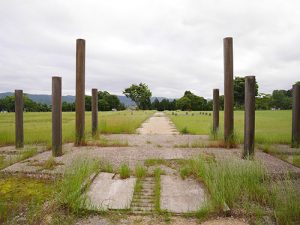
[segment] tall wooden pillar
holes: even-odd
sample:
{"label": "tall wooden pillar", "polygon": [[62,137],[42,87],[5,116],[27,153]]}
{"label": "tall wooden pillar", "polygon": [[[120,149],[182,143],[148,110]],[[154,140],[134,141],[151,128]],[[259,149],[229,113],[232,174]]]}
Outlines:
{"label": "tall wooden pillar", "polygon": [[76,44],[76,106],[75,104],[76,110],[76,139],[75,143],[76,145],[80,145],[84,144],[85,140],[85,86],[85,40],[81,39],[77,39]]}
{"label": "tall wooden pillar", "polygon": [[62,92],[61,77],[52,77],[52,156],[56,157],[62,155]]}
{"label": "tall wooden pillar", "polygon": [[246,76],[245,79],[245,105],[244,126],[244,149],[243,158],[253,158],[254,154],[254,148],[255,140],[254,142],[255,136],[255,76]]}
{"label": "tall wooden pillar", "polygon": [[217,132],[219,128],[219,89],[213,89],[213,132]]}
{"label": "tall wooden pillar", "polygon": [[224,137],[225,141],[229,141],[232,138],[234,129],[234,118],[233,109],[234,105],[233,84],[233,41],[231,37],[226,37],[228,38],[224,38],[223,42],[224,52]]}
{"label": "tall wooden pillar", "polygon": [[23,91],[21,90],[15,90],[15,144],[16,148],[23,148],[24,146],[24,137],[23,120],[23,110],[24,106],[23,99]]}
{"label": "tall wooden pillar", "polygon": [[97,133],[98,125],[98,90],[96,89],[92,89],[92,134],[94,137]]}
{"label": "tall wooden pillar", "polygon": [[300,146],[300,84],[296,84],[294,85],[293,86],[293,100],[292,119],[292,147],[296,147],[299,148]]}

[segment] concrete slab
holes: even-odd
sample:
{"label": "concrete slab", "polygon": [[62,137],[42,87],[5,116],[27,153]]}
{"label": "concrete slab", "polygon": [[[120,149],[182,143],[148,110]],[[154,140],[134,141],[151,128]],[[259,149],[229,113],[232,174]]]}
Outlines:
{"label": "concrete slab", "polygon": [[161,175],[161,198],[160,202],[161,206],[161,209],[166,210],[170,212],[177,213],[181,213],[197,211],[199,209],[205,204],[207,197],[205,191],[204,186],[194,180],[190,179],[182,180],[179,176],[175,176]]}
{"label": "concrete slab", "polygon": [[130,178],[122,180],[120,179],[113,179],[114,174],[110,173],[100,173],[95,179],[87,192],[87,194],[91,201],[91,207],[95,207],[102,210],[109,209],[126,209],[130,208],[130,206],[133,196],[134,190],[134,186],[137,178]]}

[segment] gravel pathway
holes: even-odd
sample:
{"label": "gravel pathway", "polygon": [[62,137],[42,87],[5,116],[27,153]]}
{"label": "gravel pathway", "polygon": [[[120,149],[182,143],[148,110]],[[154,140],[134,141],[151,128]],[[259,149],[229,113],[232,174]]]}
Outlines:
{"label": "gravel pathway", "polygon": [[142,127],[137,130],[137,133],[142,134],[178,134],[178,132],[173,124],[168,117],[167,118],[163,112],[157,112],[145,122],[140,126]]}

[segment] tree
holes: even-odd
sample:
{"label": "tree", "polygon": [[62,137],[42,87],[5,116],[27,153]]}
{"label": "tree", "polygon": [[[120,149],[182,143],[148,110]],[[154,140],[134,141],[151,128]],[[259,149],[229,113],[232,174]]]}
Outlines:
{"label": "tree", "polygon": [[126,109],[125,108],[125,106],[120,102],[119,98],[115,95],[113,95],[106,91],[99,91],[98,94],[98,110],[103,111],[109,111],[113,109],[122,110]]}
{"label": "tree", "polygon": [[[234,99],[235,105],[237,108],[241,108],[244,104],[245,92],[245,78],[243,77],[235,77],[233,85],[234,85]],[[259,95],[258,94],[258,85],[256,80],[255,89],[255,96]]]}
{"label": "tree", "polygon": [[256,98],[255,101],[257,111],[258,110],[269,110],[271,107],[271,102],[272,96],[269,94],[260,93]]}
{"label": "tree", "polygon": [[176,108],[182,110],[191,110],[192,106],[192,104],[191,99],[186,96],[184,96],[182,97],[176,101]]}
{"label": "tree", "polygon": [[152,95],[151,91],[150,90],[146,84],[142,83],[138,84],[140,85],[133,84],[128,88],[126,88],[123,92],[124,95],[129,98],[136,103],[137,107],[144,110],[146,109],[150,109],[151,105],[151,103],[150,99]]}
{"label": "tree", "polygon": [[271,104],[273,108],[280,109],[291,109],[292,107],[292,97],[290,95],[289,91],[283,90],[274,90],[272,94]]}
{"label": "tree", "polygon": [[194,94],[190,91],[185,91],[184,96],[177,100],[176,103],[176,108],[180,109],[181,110],[191,110],[196,111],[203,110],[207,110],[207,100],[202,97],[198,96]]}

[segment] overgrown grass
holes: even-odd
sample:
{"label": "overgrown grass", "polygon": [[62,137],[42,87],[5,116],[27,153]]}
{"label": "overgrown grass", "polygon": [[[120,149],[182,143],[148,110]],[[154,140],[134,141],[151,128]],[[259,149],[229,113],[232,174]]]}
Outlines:
{"label": "overgrown grass", "polygon": [[161,184],[161,179],[160,177],[162,172],[160,168],[156,168],[154,171],[154,177],[155,181],[154,190],[154,208],[156,212],[161,212],[160,204],[160,200]]}
{"label": "overgrown grass", "polygon": [[[290,144],[291,138],[291,134],[292,114],[291,110],[280,110],[276,111],[256,111],[255,136],[257,143],[277,143]],[[204,115],[198,112],[194,112],[194,116],[189,115],[191,114],[186,115],[185,112],[177,112],[172,115],[172,112],[167,112],[167,114],[173,122],[178,130],[181,131],[185,128],[191,134],[196,134],[209,135],[211,130],[212,122],[212,116]],[[242,142],[244,137],[243,138],[244,126],[244,111],[234,111],[234,126],[236,134],[237,142]],[[220,113],[220,125],[219,132],[218,136],[223,137],[224,114],[222,110]]]}
{"label": "overgrown grass", "polygon": [[[118,112],[99,112],[98,128],[100,133],[110,134],[113,133],[135,133],[135,130],[147,119],[155,112],[153,111],[136,111],[132,113],[129,111],[122,111]],[[51,146],[51,112],[24,112],[24,140],[25,144],[29,144],[44,143]],[[14,145],[15,137],[14,113],[7,113],[5,114],[0,114],[0,145]],[[75,112],[63,112],[62,115],[63,142],[73,142],[75,138]],[[85,124],[86,136],[91,136],[91,112],[85,112]]]}
{"label": "overgrown grass", "polygon": [[25,148],[19,151],[21,152],[16,155],[17,156],[9,156],[8,159],[5,159],[4,156],[0,156],[0,169],[2,169],[11,165],[17,162],[24,160],[33,156],[37,154],[37,152],[38,152],[36,147],[31,147],[29,148]]}
{"label": "overgrown grass", "polygon": [[128,165],[126,164],[122,164],[120,167],[119,171],[120,177],[121,179],[125,179],[130,177],[130,169]]}
{"label": "overgrown grass", "polygon": [[300,203],[298,193],[288,177],[283,181],[279,181],[275,182],[267,177],[266,173],[261,165],[254,161],[242,160],[227,160],[220,162],[210,162],[205,160],[201,157],[188,161],[184,169],[184,175],[188,173],[203,181],[206,185],[210,194],[210,202],[206,205],[205,210],[200,210],[202,216],[213,212],[217,213],[222,212],[225,202],[231,209],[236,209],[242,212],[247,216],[254,217],[255,221],[259,221],[263,215],[268,215],[276,219],[278,224],[294,224],[300,221]]}
{"label": "overgrown grass", "polygon": [[135,176],[139,179],[140,179],[144,178],[147,174],[147,168],[143,166],[138,164],[137,166],[136,164],[135,171]]}
{"label": "overgrown grass", "polygon": [[28,214],[31,209],[35,209],[40,207],[44,202],[52,196],[52,192],[54,184],[52,182],[43,180],[39,180],[31,178],[13,177],[6,177],[0,179],[0,224],[16,224],[20,223],[16,219],[21,217],[17,216],[21,214],[25,215]]}
{"label": "overgrown grass", "polygon": [[73,162],[71,166],[67,169],[62,180],[58,182],[56,189],[56,194],[57,202],[61,204],[63,207],[67,207],[70,211],[72,213],[79,215],[82,213],[82,207],[89,205],[89,200],[87,196],[83,191],[83,185],[90,176],[94,173],[98,173],[100,170],[100,162],[96,160],[80,160],[78,159]]}

